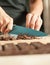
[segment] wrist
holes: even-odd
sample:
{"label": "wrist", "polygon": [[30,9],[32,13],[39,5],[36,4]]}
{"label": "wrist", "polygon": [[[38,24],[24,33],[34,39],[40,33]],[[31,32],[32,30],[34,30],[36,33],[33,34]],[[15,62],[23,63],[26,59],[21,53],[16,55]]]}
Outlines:
{"label": "wrist", "polygon": [[36,13],[34,14],[41,15],[42,14],[43,8],[43,4],[41,0],[37,0],[36,2],[32,4],[31,2],[30,5],[30,11],[32,14]]}

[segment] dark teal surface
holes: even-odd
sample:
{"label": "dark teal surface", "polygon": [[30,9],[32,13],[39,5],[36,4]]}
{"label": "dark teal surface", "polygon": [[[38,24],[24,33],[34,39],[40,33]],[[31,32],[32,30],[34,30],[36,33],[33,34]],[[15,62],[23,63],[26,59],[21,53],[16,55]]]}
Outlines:
{"label": "dark teal surface", "polygon": [[13,30],[9,33],[12,34],[18,34],[16,35],[21,34],[25,34],[33,36],[46,36],[47,34],[40,31],[38,31],[30,29],[23,27],[14,25]]}

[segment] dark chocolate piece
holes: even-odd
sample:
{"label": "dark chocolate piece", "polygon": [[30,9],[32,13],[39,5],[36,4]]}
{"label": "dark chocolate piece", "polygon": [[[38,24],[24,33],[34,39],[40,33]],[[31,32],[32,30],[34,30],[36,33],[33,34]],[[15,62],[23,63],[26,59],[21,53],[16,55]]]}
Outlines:
{"label": "dark chocolate piece", "polygon": [[18,35],[17,39],[35,39],[35,36],[31,36],[25,35]]}
{"label": "dark chocolate piece", "polygon": [[30,46],[31,45],[32,45],[36,48],[34,49],[39,49],[39,48],[44,46],[45,45],[39,42],[31,42]]}
{"label": "dark chocolate piece", "polygon": [[17,54],[18,55],[19,54],[19,50],[17,46],[11,43],[12,44],[6,44],[5,47],[5,54],[8,55],[16,55]]}
{"label": "dark chocolate piece", "polygon": [[26,43],[18,43],[17,46],[19,47],[21,54],[28,54],[30,50],[30,45]]}

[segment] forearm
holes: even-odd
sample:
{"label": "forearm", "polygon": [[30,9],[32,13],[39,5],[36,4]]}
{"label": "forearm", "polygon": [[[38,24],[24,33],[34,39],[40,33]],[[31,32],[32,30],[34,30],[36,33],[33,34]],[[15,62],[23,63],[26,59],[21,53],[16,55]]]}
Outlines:
{"label": "forearm", "polygon": [[30,6],[30,12],[34,14],[41,15],[41,14],[43,10],[43,5],[42,0],[30,0],[29,4]]}

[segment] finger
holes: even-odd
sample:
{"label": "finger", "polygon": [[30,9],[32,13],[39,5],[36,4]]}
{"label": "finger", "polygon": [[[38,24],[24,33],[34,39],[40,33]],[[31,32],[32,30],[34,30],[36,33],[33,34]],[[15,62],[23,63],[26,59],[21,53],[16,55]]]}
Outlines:
{"label": "finger", "polygon": [[26,17],[26,27],[29,28],[30,27],[30,23],[32,16],[32,14],[28,14]]}
{"label": "finger", "polygon": [[5,31],[4,32],[4,33],[8,33],[11,29],[12,31],[13,25],[13,20],[12,18],[8,25]]}
{"label": "finger", "polygon": [[0,20],[0,26],[4,25],[3,24],[3,20]]}
{"label": "finger", "polygon": [[38,18],[38,16],[34,15],[33,16],[30,22],[30,26],[33,30],[35,27],[35,23]]}
{"label": "finger", "polygon": [[3,20],[0,16],[0,28],[3,24]]}
{"label": "finger", "polygon": [[8,25],[8,22],[5,20],[3,20],[3,25],[1,27],[1,32],[5,32],[3,31],[5,30],[7,25]]}
{"label": "finger", "polygon": [[36,22],[35,25],[35,30],[39,31],[42,25],[42,19],[39,17]]}
{"label": "finger", "polygon": [[2,25],[1,30],[1,32],[4,32],[8,24],[4,25]]}
{"label": "finger", "polygon": [[[3,21],[0,21],[0,31],[1,33],[1,28],[3,24]],[[1,22],[2,22],[2,23],[1,24]]]}

